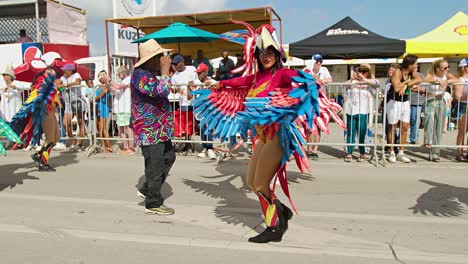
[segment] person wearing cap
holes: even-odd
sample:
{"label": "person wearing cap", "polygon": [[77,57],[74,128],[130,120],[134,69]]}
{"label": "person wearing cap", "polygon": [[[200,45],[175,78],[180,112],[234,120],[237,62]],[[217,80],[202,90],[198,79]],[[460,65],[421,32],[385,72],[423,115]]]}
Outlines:
{"label": "person wearing cap", "polygon": [[[457,83],[461,83],[454,86],[454,98],[457,102],[454,107],[454,109],[456,112],[456,116],[459,117],[458,126],[457,140],[456,141],[457,145],[464,145],[465,139],[467,139],[467,146],[468,144],[467,134],[468,132],[468,110],[467,106],[468,98],[468,58],[462,59],[458,65],[460,70],[457,73],[458,80]],[[468,162],[468,152],[465,156],[463,153],[463,148],[457,148],[457,161]]]}
{"label": "person wearing cap", "polygon": [[[166,180],[170,170],[176,159],[175,151],[171,141],[174,133],[174,120],[171,105],[168,98],[170,91],[170,87],[171,83],[169,75],[169,70],[171,66],[171,58],[163,54],[171,51],[160,46],[153,38],[139,45],[140,60],[134,66],[134,71],[132,75],[130,83],[131,91],[131,117],[130,126],[134,133],[135,144],[140,146],[144,157],[145,171],[145,182],[137,191],[138,196],[145,199],[145,214],[169,215],[174,214],[174,209],[168,207],[164,205],[164,198],[161,193],[161,187]],[[156,72],[160,72],[161,76],[155,76]]]}
{"label": "person wearing cap", "polygon": [[175,55],[171,63],[174,70],[174,73],[171,78],[171,82],[173,86],[173,92],[179,94],[179,109],[175,111],[174,117],[175,119],[175,137],[183,137],[188,140],[193,134],[193,108],[191,104],[192,95],[191,93],[193,84],[198,78],[195,66],[186,66],[184,57],[181,55]]}
{"label": "person wearing cap", "polygon": [[213,73],[213,67],[209,60],[209,59],[204,56],[203,49],[202,51],[201,49],[197,51],[197,58],[193,60],[192,64],[194,67],[198,67],[202,63],[209,67],[208,72],[208,76],[212,77]]}
{"label": "person wearing cap", "polygon": [[426,101],[424,115],[425,113],[424,124],[424,146],[432,150],[429,156],[429,160],[436,162],[440,161],[440,147],[433,147],[433,145],[440,145],[445,122],[448,102],[444,98],[444,96],[449,84],[457,82],[459,80],[449,72],[449,65],[447,60],[443,59],[434,61],[431,68],[424,79],[424,82],[429,83],[434,83],[426,87]]}
{"label": "person wearing cap", "polygon": [[[196,83],[194,84],[200,85],[211,82],[211,78],[208,76],[209,68],[206,64],[202,63],[200,64],[199,64],[196,70],[198,75],[198,80],[194,82]],[[214,152],[214,148],[212,143],[202,143],[203,150],[197,155],[200,158],[207,158],[210,160],[215,160],[217,157],[216,153]],[[202,128],[201,129],[200,134],[202,142],[203,141],[213,141],[213,137],[211,133],[207,135],[205,132],[206,126]]]}
{"label": "person wearing cap", "polygon": [[6,67],[5,71],[2,73],[3,77],[4,84],[0,89],[0,116],[4,121],[9,122],[22,106],[22,91],[24,88],[16,79],[15,75],[12,68]]}
{"label": "person wearing cap", "polygon": [[85,130],[84,115],[86,111],[86,102],[81,93],[82,88],[81,85],[82,77],[76,70],[75,64],[67,63],[60,69],[64,72],[61,78],[63,85],[59,87],[62,91],[62,95],[64,100],[64,107],[62,110],[64,111],[63,122],[64,129],[69,138],[73,138],[68,151],[82,151],[82,140],[74,138],[73,135],[72,118],[76,116],[79,129],[78,134],[79,139],[85,137]]}
{"label": "person wearing cap", "polygon": [[229,58],[229,54],[227,50],[226,50],[222,52],[222,58],[219,62],[219,67],[216,75],[218,80],[226,80],[231,79],[234,75],[230,72],[234,69],[235,65],[233,60]]}
{"label": "person wearing cap", "polygon": [[[312,67],[309,66],[304,69],[304,71],[312,75],[322,87],[324,92],[326,93],[326,84],[330,83],[333,81],[332,77],[329,72],[329,71],[326,67],[322,66],[323,62],[323,58],[320,54],[316,53],[311,57],[312,64],[311,62]],[[320,143],[321,133],[320,129],[317,129],[317,133],[312,133],[311,131],[307,131],[307,143]],[[314,160],[319,160],[318,151],[318,145],[314,146],[308,145],[307,150],[307,155],[309,156]]]}
{"label": "person wearing cap", "polygon": [[[347,137],[346,143],[351,144],[355,143],[357,136],[359,140],[359,144],[364,144],[370,118],[370,114],[373,108],[371,104],[372,100],[376,93],[376,88],[379,88],[380,82],[373,77],[371,65],[365,63],[361,65],[353,72],[351,80],[346,81],[352,85],[344,85],[345,93],[344,108],[346,113]],[[347,149],[347,154],[344,160],[351,163],[354,146],[348,144]],[[365,161],[365,146],[359,146],[360,157],[356,160],[359,162]]]}
{"label": "person wearing cap", "polygon": [[[408,134],[410,119],[410,106],[409,95],[412,87],[422,82],[422,80],[417,72],[418,68],[417,61],[417,56],[409,54],[404,57],[400,68],[396,69],[391,78],[391,85],[387,93],[387,111],[386,115],[388,120],[389,130],[387,136],[387,140],[388,144],[395,144],[395,132],[397,127],[400,127],[400,144],[404,145],[406,142]],[[390,146],[390,154],[388,160],[390,163],[394,163],[398,160],[405,163],[410,163],[411,161],[404,153],[405,146],[400,146],[398,156],[395,155],[394,146]]]}

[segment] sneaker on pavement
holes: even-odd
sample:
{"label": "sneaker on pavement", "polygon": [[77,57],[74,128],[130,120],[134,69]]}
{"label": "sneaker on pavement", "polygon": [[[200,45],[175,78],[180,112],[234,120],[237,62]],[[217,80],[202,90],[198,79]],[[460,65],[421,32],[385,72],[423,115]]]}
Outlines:
{"label": "sneaker on pavement", "polygon": [[62,151],[66,150],[66,147],[64,143],[59,142],[52,148],[57,151]]}
{"label": "sneaker on pavement", "polygon": [[206,158],[207,156],[206,150],[204,150],[200,152],[197,156],[197,157],[202,158]]}
{"label": "sneaker on pavement", "polygon": [[397,160],[405,163],[410,163],[411,161],[405,154],[401,154],[397,156]]}
{"label": "sneaker on pavement", "polygon": [[207,155],[210,160],[215,160],[217,157],[216,153],[212,150],[214,149],[210,149],[207,151]]}
{"label": "sneaker on pavement", "polygon": [[32,148],[31,144],[30,146],[29,144],[27,147],[22,150],[24,151],[27,152],[25,151],[30,151]]}
{"label": "sneaker on pavement", "polygon": [[175,210],[164,205],[159,206],[161,207],[153,208],[145,208],[145,213],[149,215],[155,215],[153,214],[162,215],[170,215],[174,214]]}
{"label": "sneaker on pavement", "polygon": [[396,161],[396,157],[395,153],[390,153],[390,155],[388,159],[388,162],[393,163],[397,162]]}
{"label": "sneaker on pavement", "polygon": [[437,154],[433,154],[432,157],[432,161],[435,162],[440,162],[440,158]]}

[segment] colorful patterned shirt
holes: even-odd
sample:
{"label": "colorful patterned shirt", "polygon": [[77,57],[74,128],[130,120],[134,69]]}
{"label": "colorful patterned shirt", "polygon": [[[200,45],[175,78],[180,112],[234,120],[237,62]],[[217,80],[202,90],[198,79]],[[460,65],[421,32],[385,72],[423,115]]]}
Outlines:
{"label": "colorful patterned shirt", "polygon": [[173,137],[174,124],[173,115],[168,97],[169,93],[170,77],[164,76],[159,80],[151,73],[142,69],[136,69],[131,78],[131,123],[130,125],[134,132],[135,136],[135,143],[139,145],[150,145],[171,140]]}

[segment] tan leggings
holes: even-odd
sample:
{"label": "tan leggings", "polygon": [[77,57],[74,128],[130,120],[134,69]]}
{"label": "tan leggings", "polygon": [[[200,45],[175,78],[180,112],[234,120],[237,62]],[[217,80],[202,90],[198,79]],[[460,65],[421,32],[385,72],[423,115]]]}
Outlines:
{"label": "tan leggings", "polygon": [[247,179],[247,183],[250,189],[255,192],[260,192],[270,199],[271,195],[270,184],[280,164],[281,158],[283,154],[283,151],[280,145],[279,139],[276,134],[272,139],[267,139],[265,143],[259,141],[253,153],[253,155],[249,162],[248,169]]}
{"label": "tan leggings", "polygon": [[56,121],[55,112],[53,111],[48,111],[42,125],[43,132],[45,135],[46,142],[45,146],[49,143],[57,143],[60,139],[60,134],[57,119]]}

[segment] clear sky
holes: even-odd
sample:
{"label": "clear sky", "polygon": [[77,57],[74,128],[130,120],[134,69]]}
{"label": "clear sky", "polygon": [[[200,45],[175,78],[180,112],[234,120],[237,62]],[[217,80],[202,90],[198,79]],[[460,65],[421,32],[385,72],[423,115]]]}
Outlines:
{"label": "clear sky", "polygon": [[[415,37],[433,29],[447,20],[457,12],[462,11],[468,13],[468,0],[394,0],[390,1],[368,0],[357,1],[353,0],[327,0],[323,1],[309,0],[204,0],[156,0],[159,6],[158,14],[170,14],[198,12],[219,11],[225,9],[237,9],[266,6],[272,6],[279,14],[282,19],[283,29],[283,42],[288,43],[298,41],[314,34],[330,26],[345,17],[350,16],[359,23],[370,30],[387,37],[406,39]],[[63,0],[65,2],[87,10],[88,18],[88,38],[92,47],[92,55],[104,55],[105,49],[104,18],[112,16],[112,0]]]}

